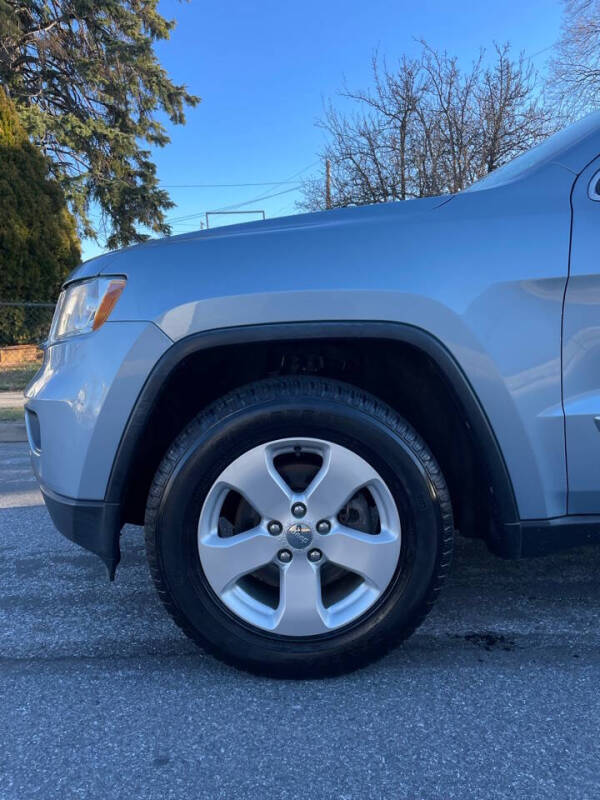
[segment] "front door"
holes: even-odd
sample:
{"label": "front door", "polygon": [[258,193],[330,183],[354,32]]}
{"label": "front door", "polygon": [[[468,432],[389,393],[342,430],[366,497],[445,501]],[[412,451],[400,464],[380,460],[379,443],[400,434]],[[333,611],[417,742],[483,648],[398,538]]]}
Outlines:
{"label": "front door", "polygon": [[563,401],[565,414],[568,485],[568,514],[600,514],[600,157],[581,173],[575,184],[572,196],[573,219],[570,270],[565,299],[563,327]]}

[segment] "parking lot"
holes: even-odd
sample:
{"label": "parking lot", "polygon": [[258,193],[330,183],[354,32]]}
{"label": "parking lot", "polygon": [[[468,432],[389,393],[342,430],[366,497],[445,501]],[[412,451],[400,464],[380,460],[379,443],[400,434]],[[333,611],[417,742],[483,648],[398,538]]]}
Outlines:
{"label": "parking lot", "polygon": [[451,580],[434,613],[410,641],[379,663],[347,677],[311,682],[270,681],[240,673],[200,653],[174,626],[158,602],[146,568],[141,529],[130,527],[123,533],[123,560],[112,585],[101,562],[55,533],[31,475],[25,444],[0,444],[0,710],[0,798],[254,798],[384,798],[422,800],[461,798],[597,798],[599,792],[600,550],[582,550],[534,561],[506,562],[491,556],[479,542],[460,540]]}

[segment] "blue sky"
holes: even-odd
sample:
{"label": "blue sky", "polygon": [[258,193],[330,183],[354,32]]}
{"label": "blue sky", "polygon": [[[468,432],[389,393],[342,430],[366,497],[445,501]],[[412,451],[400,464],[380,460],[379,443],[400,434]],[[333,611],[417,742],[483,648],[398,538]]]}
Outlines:
{"label": "blue sky", "polygon": [[[415,37],[423,37],[433,46],[446,49],[467,65],[477,55],[479,47],[509,41],[515,51],[526,50],[541,70],[559,33],[562,9],[561,0],[505,0],[501,3],[431,0],[405,2],[401,0],[321,0],[244,2],[240,0],[220,2],[162,0],[159,10],[178,24],[170,40],[157,46],[159,57],[174,80],[202,97],[202,104],[188,112],[186,127],[169,127],[172,143],[155,153],[159,177],[178,206],[167,215],[172,219],[241,204],[265,195],[286,192],[270,199],[258,200],[245,208],[263,208],[269,218],[293,213],[299,195],[292,181],[311,175],[323,138],[314,121],[321,115],[324,100],[335,95],[345,80],[353,89],[370,85],[370,59],[375,48],[391,62],[402,53],[416,52]],[[274,185],[219,188],[180,188],[180,184],[270,183]],[[173,223],[174,234],[197,229],[203,216]],[[83,257],[88,258],[102,251],[94,242],[84,242]],[[222,222],[238,221],[233,217],[225,217]]]}

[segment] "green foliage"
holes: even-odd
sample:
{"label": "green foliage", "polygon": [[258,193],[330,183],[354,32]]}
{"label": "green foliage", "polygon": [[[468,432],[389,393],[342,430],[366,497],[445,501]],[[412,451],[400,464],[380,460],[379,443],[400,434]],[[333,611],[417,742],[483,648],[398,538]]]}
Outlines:
{"label": "green foliage", "polygon": [[157,11],[158,0],[0,0],[0,80],[14,101],[27,132],[52,160],[54,174],[60,181],[85,235],[97,235],[89,217],[90,206],[95,203],[101,210],[110,248],[147,239],[138,226],[160,233],[170,232],[163,213],[173,205],[167,192],[160,189],[148,146],[163,146],[169,142],[164,126],[157,120],[157,113],[164,113],[173,124],[184,124],[184,106],[194,106],[200,101],[182,86],[174,84],[161,66],[153,49],[156,41],[168,39],[175,22],[164,19]]}
{"label": "green foliage", "polygon": [[[48,161],[29,140],[14,107],[0,87],[0,301],[12,300],[41,302],[55,300],[61,283],[80,260],[80,251],[74,218],[67,209],[63,192],[58,184],[49,174]],[[0,312],[0,342],[17,343],[43,337],[47,330],[47,320],[40,324],[40,332],[38,337],[36,324],[23,308],[4,308]]]}

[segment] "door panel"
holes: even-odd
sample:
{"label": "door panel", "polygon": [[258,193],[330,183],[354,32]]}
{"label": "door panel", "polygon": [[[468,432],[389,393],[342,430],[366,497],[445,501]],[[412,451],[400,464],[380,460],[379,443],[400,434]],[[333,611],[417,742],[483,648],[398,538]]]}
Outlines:
{"label": "door panel", "polygon": [[594,192],[600,176],[600,159],[596,159],[577,179],[572,196],[573,220],[570,272],[566,292],[563,328],[563,397],[565,416],[568,476],[568,514],[600,513],[600,241],[600,195]]}

